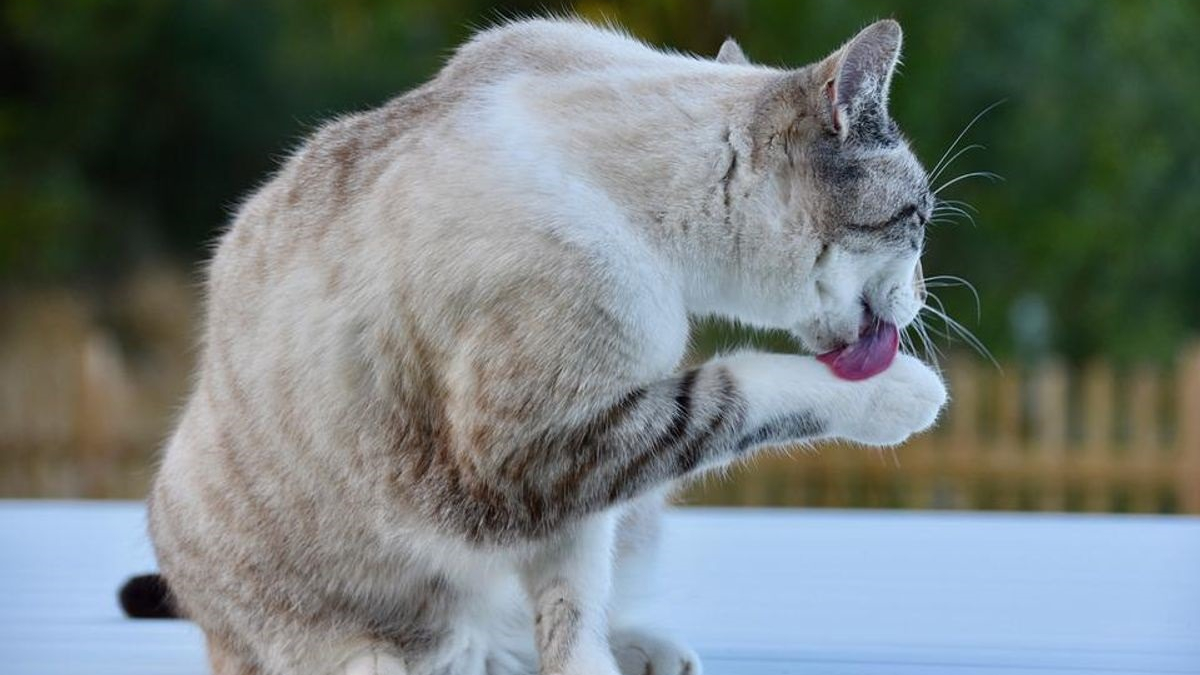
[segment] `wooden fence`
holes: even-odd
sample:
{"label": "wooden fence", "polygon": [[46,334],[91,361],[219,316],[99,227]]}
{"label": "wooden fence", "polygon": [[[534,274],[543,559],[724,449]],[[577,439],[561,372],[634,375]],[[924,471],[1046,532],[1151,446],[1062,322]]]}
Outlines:
{"label": "wooden fence", "polygon": [[[892,451],[874,451],[848,445],[828,445],[758,458],[723,477],[709,477],[683,496],[688,503],[760,505],[1159,512],[1200,513],[1200,345],[1184,353],[1172,368],[1118,368],[1102,363],[1074,370],[1055,363],[999,369],[967,359],[951,360],[946,369],[953,401],[938,429]],[[187,386],[194,298],[185,280],[151,277],[122,296],[120,307],[139,328],[140,347],[131,349],[121,341],[121,317],[97,320],[96,312],[69,295],[45,295],[2,310],[23,320],[0,331],[0,497],[142,497],[152,475],[155,450],[166,435]]]}
{"label": "wooden fence", "polygon": [[185,277],[167,268],[136,274],[109,302],[64,291],[45,291],[0,298],[0,315],[8,320],[0,324],[0,497],[140,498],[146,494],[153,471],[155,452],[167,433],[189,384],[196,303],[195,286]]}

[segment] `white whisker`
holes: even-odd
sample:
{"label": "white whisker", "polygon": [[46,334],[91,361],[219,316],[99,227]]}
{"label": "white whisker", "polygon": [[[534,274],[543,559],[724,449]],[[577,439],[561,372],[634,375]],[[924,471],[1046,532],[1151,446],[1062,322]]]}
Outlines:
{"label": "white whisker", "polygon": [[915,355],[916,351],[912,343],[911,338],[907,330],[899,332],[901,352]]}
{"label": "white whisker", "polygon": [[933,314],[941,319],[949,330],[951,330],[956,334],[982,356],[986,358],[999,370],[1001,370],[999,363],[991,353],[974,334],[944,312],[942,312],[926,304],[926,308]]}
{"label": "white whisker", "polygon": [[942,301],[936,294],[931,292],[927,292],[927,298],[936,302],[940,311],[944,313],[946,310],[944,303]]}
{"label": "white whisker", "polygon": [[901,468],[899,457],[894,447],[889,447],[888,449],[892,458],[895,468],[897,469]]}
{"label": "white whisker", "polygon": [[931,175],[928,180],[931,183],[935,182],[939,176],[943,173],[960,157],[971,150],[978,149],[986,149],[982,144],[971,144],[960,149],[952,156]]}
{"label": "white whisker", "polygon": [[956,200],[938,199],[937,201],[939,205],[944,204],[957,206],[978,214],[978,210],[968,202],[961,200]]}
{"label": "white whisker", "polygon": [[[921,341],[921,348],[926,360],[932,363],[936,363],[942,356],[940,351],[929,337],[927,331],[928,327],[923,318],[919,312],[914,321],[907,327],[912,331],[912,335],[908,338],[911,344],[914,336]],[[914,343],[912,354],[916,355],[916,348]]]}
{"label": "white whisker", "polygon": [[935,275],[924,279],[923,281],[927,287],[939,288],[940,287],[964,287],[968,289],[972,295],[974,300],[976,311],[976,322],[981,321],[981,301],[979,293],[973,284],[964,278],[953,275]]}
{"label": "white whisker", "polygon": [[988,179],[994,181],[1004,181],[1003,177],[993,172],[987,171],[978,171],[962,174],[947,181],[932,191],[935,195],[939,193],[943,190],[963,180],[979,177]]}
{"label": "white whisker", "polygon": [[964,218],[971,223],[973,227],[977,226],[975,219],[971,213],[957,207],[951,206],[940,206],[934,208],[932,215],[936,218],[950,214]]}
{"label": "white whisker", "polygon": [[932,173],[936,174],[943,169],[943,164],[961,140],[978,121],[989,112],[1006,101],[1006,99],[1002,99],[989,105],[976,115],[963,129],[954,140],[934,166]]}

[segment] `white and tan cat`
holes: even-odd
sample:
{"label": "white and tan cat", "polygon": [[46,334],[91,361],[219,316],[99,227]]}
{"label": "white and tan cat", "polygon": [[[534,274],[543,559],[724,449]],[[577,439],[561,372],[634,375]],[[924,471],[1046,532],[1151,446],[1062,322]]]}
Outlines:
{"label": "white and tan cat", "polygon": [[906,354],[873,379],[845,382],[811,357],[745,352],[681,371],[690,315],[722,315],[753,325],[789,329],[814,353],[854,343],[864,322],[911,323],[923,302],[918,260],[933,199],[923,170],[887,114],[887,91],[902,39],[896,22],[878,22],[817,64],[791,71],[747,64],[737,45],[727,42],[716,62],[658,51],[623,35],[575,21],[530,20],[486,30],[460,49],[433,81],[374,110],[323,126],[239,211],[209,268],[208,314],[197,384],[166,453],[151,499],[151,535],[175,607],[205,630],[215,671],[223,675],[437,674],[699,675],[693,651],[631,621],[628,601],[653,558],[660,507],[672,485],[770,446],[833,437],[874,445],[896,444],[933,423],[947,396],[938,375]]}

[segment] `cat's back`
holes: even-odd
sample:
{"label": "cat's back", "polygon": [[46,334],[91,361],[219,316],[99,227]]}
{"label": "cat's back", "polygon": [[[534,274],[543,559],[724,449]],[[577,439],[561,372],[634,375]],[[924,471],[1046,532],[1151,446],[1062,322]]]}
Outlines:
{"label": "cat's back", "polygon": [[[700,64],[697,59],[659,52],[629,36],[577,20],[533,19],[509,23],[483,31],[459,48],[432,80],[373,109],[338,117],[322,125],[288,158],[278,172],[244,202],[221,243],[212,271],[219,274],[225,266],[221,258],[253,258],[250,265],[261,276],[284,268],[297,247],[324,243],[330,233],[344,235],[354,222],[363,222],[384,195],[396,200],[414,195],[444,192],[452,186],[434,182],[463,168],[505,161],[489,152],[497,145],[492,126],[485,122],[498,116],[495,93],[515,81],[533,82],[551,87],[561,78]],[[242,291],[254,278],[241,278]],[[530,119],[526,125],[535,127],[540,121]]]}
{"label": "cat's back", "polygon": [[515,75],[551,76],[573,73],[597,72],[614,68],[648,68],[691,59],[661,52],[618,30],[600,27],[580,20],[554,19],[531,19],[509,23],[481,32],[459,49],[437,78],[449,86],[470,88],[488,84]]}
{"label": "cat's back", "polygon": [[386,167],[400,161],[409,165],[433,162],[433,155],[454,156],[457,143],[470,140],[472,129],[486,134],[487,125],[474,124],[482,117],[495,114],[496,91],[517,80],[553,88],[563,77],[598,77],[603,73],[702,67],[702,60],[660,52],[625,34],[578,20],[530,19],[501,25],[481,32],[459,48],[433,80],[372,110],[339,118],[322,126],[289,161],[274,183],[287,183],[285,204],[341,204],[370,186],[370,180],[380,178]]}
{"label": "cat's back", "polygon": [[431,81],[372,110],[336,119],[320,128],[291,160],[289,166],[308,164],[335,169],[346,165],[371,163],[373,151],[385,149],[390,142],[444,131],[444,122],[460,115],[486,114],[495,87],[516,79],[533,80],[544,79],[549,87],[560,77],[598,75],[605,72],[704,67],[702,59],[661,52],[625,34],[578,20],[552,19],[529,19],[501,25],[481,32],[460,47]]}

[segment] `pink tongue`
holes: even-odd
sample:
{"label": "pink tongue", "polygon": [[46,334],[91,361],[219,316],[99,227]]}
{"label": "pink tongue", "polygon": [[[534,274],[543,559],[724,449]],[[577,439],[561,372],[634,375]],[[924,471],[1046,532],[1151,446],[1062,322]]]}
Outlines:
{"label": "pink tongue", "polygon": [[894,324],[875,320],[861,331],[858,341],[853,344],[819,355],[817,359],[828,365],[835,375],[842,379],[854,381],[867,379],[881,373],[889,367],[897,354],[899,342],[898,330]]}

